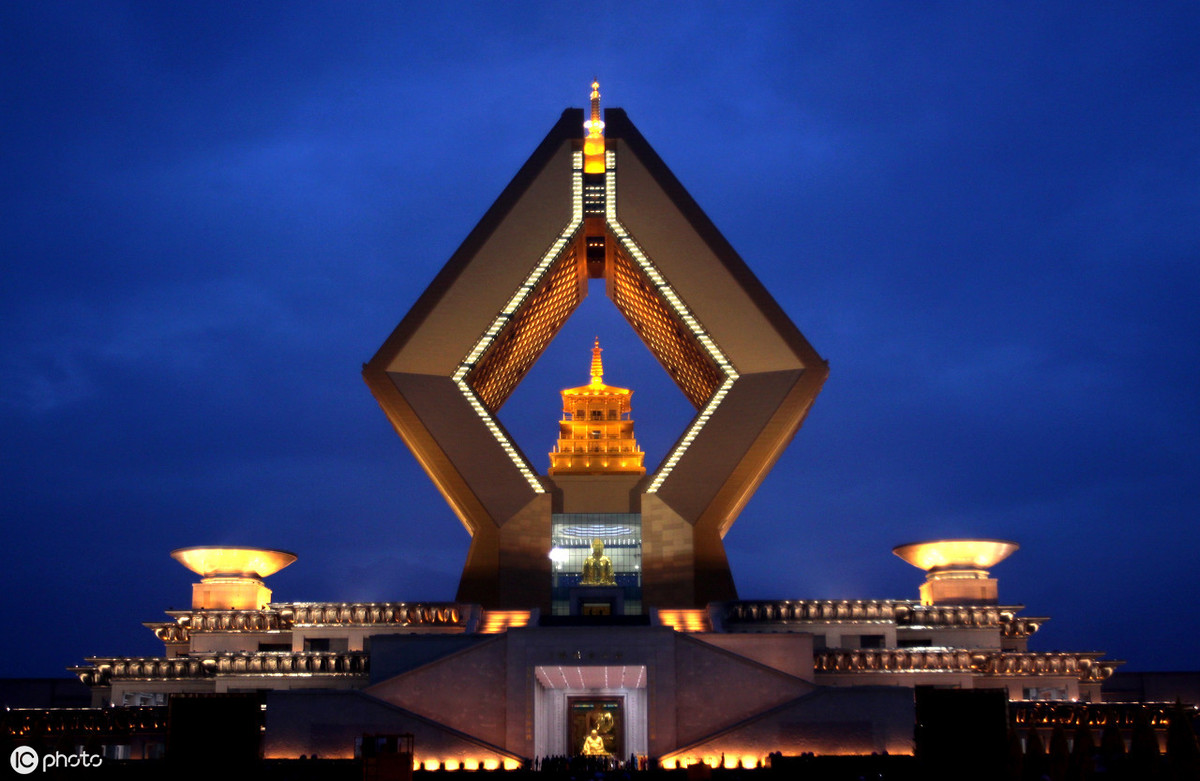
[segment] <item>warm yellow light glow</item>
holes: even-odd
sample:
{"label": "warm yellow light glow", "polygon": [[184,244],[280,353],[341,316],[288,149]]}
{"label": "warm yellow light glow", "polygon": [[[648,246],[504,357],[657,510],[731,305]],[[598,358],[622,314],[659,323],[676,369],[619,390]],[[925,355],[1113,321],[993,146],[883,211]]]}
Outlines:
{"label": "warm yellow light glow", "polygon": [[426,770],[435,771],[438,769],[439,763],[437,759],[427,759],[424,764]]}
{"label": "warm yellow light glow", "polygon": [[710,631],[709,627],[707,609],[660,609],[658,613],[661,624],[670,627],[676,631],[685,632],[705,632]]}
{"label": "warm yellow light glow", "polygon": [[445,769],[451,771],[458,770],[460,765],[459,761],[456,759],[448,759],[444,761],[444,765]]}
{"label": "warm yellow light glow", "polygon": [[223,576],[246,577],[260,579],[271,575],[294,562],[298,556],[290,552],[278,550],[235,547],[210,547],[200,546],[177,549],[171,552],[170,556],[192,571],[204,578]]}
{"label": "warm yellow light glow", "polygon": [[[644,474],[643,454],[634,437],[631,404],[632,390],[604,384],[604,373],[598,337],[592,349],[589,384],[562,390],[562,416],[559,423],[559,436],[554,450],[550,452],[550,475],[615,473]],[[616,459],[609,456],[619,452],[627,455]]]}
{"label": "warm yellow light glow", "polygon": [[520,765],[518,761],[514,759],[504,759],[504,768],[507,770],[514,770],[519,769]]}
{"label": "warm yellow light glow", "polygon": [[584,143],[584,172],[590,174],[605,173],[605,144],[603,136],[604,124],[600,117],[600,94],[598,81],[594,81],[590,95],[591,113],[589,120],[584,123],[584,127],[587,132]]}
{"label": "warm yellow light glow", "polygon": [[661,765],[664,769],[673,770],[677,768],[677,763],[676,759],[672,758],[662,759]]}
{"label": "warm yellow light glow", "polygon": [[495,759],[488,759],[483,762],[483,766],[485,770],[496,770],[499,766],[499,761]]}
{"label": "warm yellow light glow", "polygon": [[528,625],[531,618],[531,611],[525,610],[500,611],[488,610],[484,615],[482,626],[480,630],[480,634],[497,634],[505,632],[510,628],[519,628]]}
{"label": "warm yellow light glow", "polygon": [[738,379],[739,374],[711,337],[618,219],[617,194],[616,155],[611,149],[605,152],[607,173],[605,179],[605,198],[606,224],[661,297],[685,324],[725,377],[722,383],[704,405],[700,413],[689,426],[682,438],[659,466],[646,490],[650,494],[656,493],[681,458]]}
{"label": "warm yellow light glow", "polygon": [[1019,548],[1018,544],[1010,541],[983,539],[958,539],[929,541],[900,545],[893,549],[893,553],[912,565],[927,572],[945,569],[975,569],[986,570],[1005,559]]}
{"label": "warm yellow light glow", "polygon": [[745,755],[741,757],[741,761],[744,768],[748,769],[752,769],[756,767],[758,763],[758,757],[751,755]]}
{"label": "warm yellow light glow", "polygon": [[474,771],[479,769],[479,763],[478,759],[474,758],[468,758],[463,761],[463,769],[470,771]]}
{"label": "warm yellow light glow", "polygon": [[452,375],[453,380],[463,396],[534,492],[541,495],[546,492],[537,475],[465,379],[480,358],[485,354],[511,317],[534,291],[568,244],[583,220],[583,186],[582,179],[583,157],[582,152],[573,152],[572,157],[572,180],[571,219],[501,311],[495,316],[491,325],[481,336],[466,356],[462,359]]}

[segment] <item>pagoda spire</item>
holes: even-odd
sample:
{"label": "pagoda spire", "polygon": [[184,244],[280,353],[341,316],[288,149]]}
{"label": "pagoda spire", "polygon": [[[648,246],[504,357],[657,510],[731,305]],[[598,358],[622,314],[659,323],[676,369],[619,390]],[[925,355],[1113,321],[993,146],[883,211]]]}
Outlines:
{"label": "pagoda spire", "polygon": [[605,384],[600,343],[596,336],[592,349],[589,384],[562,390],[562,416],[559,423],[559,439],[550,457],[549,475],[644,474],[644,455],[634,436],[631,403],[632,390]]}
{"label": "pagoda spire", "polygon": [[596,336],[592,352],[591,365],[590,369],[591,383],[591,387],[598,387],[603,385],[603,368],[601,355],[602,349],[599,345],[599,340]]}
{"label": "pagoda spire", "polygon": [[584,174],[605,173],[605,144],[603,133],[605,123],[601,120],[599,82],[595,79],[592,84],[592,90],[590,95],[591,111],[590,119],[583,124],[587,134],[584,141]]}

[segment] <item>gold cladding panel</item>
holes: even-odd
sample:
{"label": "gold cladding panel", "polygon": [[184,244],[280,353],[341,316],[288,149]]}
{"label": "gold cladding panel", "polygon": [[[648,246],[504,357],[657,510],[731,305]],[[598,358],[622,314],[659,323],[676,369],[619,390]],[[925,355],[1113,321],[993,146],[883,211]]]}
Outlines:
{"label": "gold cladding panel", "polygon": [[611,295],[615,304],[692,404],[699,410],[719,387],[723,379],[721,371],[679,321],[675,318],[653,290],[619,243],[613,240],[616,247],[613,253]]}
{"label": "gold cladding panel", "polygon": [[577,261],[577,242],[572,242],[525,305],[518,310],[466,379],[483,404],[494,414],[499,410],[583,299]]}

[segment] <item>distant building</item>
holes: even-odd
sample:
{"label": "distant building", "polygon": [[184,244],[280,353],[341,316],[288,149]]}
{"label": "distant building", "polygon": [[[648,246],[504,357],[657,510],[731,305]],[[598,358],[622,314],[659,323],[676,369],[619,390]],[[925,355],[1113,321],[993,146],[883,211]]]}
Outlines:
{"label": "distant building", "polygon": [[[191,608],[146,625],[165,643],[161,658],[93,657],[74,671],[92,688],[95,704],[154,706],[176,693],[265,692],[262,751],[268,757],[351,756],[362,733],[413,733],[417,763],[454,768],[514,766],[536,756],[589,752],[655,757],[668,766],[698,761],[757,764],[769,753],[913,753],[915,686],[1000,690],[1009,701],[1101,702],[1101,685],[1119,663],[1096,653],[1032,652],[1027,641],[1045,621],[1001,602],[989,570],[1018,547],[995,540],[947,540],[899,546],[895,553],[928,573],[917,600],[739,600],[721,540],[797,431],[826,379],[828,367],[619,108],[600,114],[598,85],[593,85],[591,116],[581,137],[582,111],[569,108],[369,363],[363,375],[386,415],[473,537],[456,599],[448,602],[304,603],[274,602],[262,579],[295,557],[279,550],[197,548],[173,554],[199,574]],[[648,469],[634,435],[630,390],[606,385],[597,340],[588,385],[564,390],[556,443],[545,474],[512,441],[495,415],[588,291],[588,279],[603,279],[610,298],[696,409],[664,461]]]}

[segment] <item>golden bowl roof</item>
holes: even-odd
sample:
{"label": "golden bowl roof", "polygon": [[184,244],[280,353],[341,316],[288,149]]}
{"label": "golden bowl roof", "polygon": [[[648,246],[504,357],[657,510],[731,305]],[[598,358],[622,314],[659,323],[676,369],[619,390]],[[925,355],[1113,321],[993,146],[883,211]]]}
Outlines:
{"label": "golden bowl roof", "polygon": [[171,557],[202,577],[230,576],[264,578],[293,563],[298,557],[293,553],[279,550],[237,547],[198,546],[178,549],[170,553]]}
{"label": "golden bowl roof", "polygon": [[986,570],[1005,559],[1020,547],[1017,543],[1003,540],[983,539],[952,539],[911,543],[894,547],[893,553],[915,567],[927,571],[951,569],[977,569]]}

